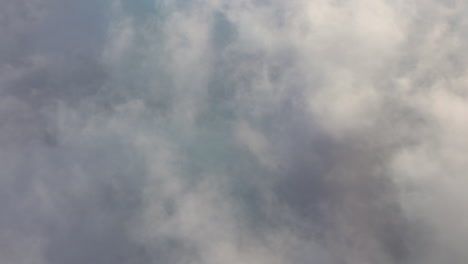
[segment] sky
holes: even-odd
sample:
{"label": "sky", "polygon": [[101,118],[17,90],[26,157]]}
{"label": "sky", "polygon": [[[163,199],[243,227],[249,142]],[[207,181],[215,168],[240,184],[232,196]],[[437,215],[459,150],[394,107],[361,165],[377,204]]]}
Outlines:
{"label": "sky", "polygon": [[468,2],[461,0],[204,0],[0,0],[0,264],[220,264],[464,264],[468,258],[468,67]]}

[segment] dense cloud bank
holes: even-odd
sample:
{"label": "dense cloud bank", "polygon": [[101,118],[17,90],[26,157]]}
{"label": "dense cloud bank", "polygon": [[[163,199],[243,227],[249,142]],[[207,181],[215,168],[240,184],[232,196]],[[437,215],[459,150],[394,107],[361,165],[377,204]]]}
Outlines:
{"label": "dense cloud bank", "polygon": [[415,264],[466,263],[468,236],[468,96],[467,91],[468,5],[463,1],[409,0],[355,0],[343,1],[321,0],[192,0],[103,0],[1,0],[0,9],[0,262],[5,264],[152,263],[229,264],[240,263],[297,264],[314,263],[329,264],[400,263]]}

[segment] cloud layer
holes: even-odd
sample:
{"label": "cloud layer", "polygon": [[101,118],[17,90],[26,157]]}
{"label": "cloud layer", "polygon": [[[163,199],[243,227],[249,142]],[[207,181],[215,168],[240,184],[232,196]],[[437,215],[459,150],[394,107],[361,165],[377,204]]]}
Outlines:
{"label": "cloud layer", "polygon": [[468,242],[467,188],[468,116],[466,57],[468,34],[466,30],[468,5],[461,1],[310,0],[244,0],[139,0],[135,1],[3,0],[0,4],[0,222],[0,262],[10,264],[100,263],[281,264],[320,263],[324,264],[401,263],[415,264],[462,263],[468,258],[465,247]]}

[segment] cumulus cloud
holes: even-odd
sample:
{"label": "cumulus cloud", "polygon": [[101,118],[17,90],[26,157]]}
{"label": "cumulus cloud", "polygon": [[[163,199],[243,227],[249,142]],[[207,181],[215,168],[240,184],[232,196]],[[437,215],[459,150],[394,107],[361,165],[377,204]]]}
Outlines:
{"label": "cumulus cloud", "polygon": [[359,264],[364,263],[463,263],[467,256],[464,246],[468,241],[466,181],[468,144],[468,107],[466,86],[467,6],[463,1],[312,0],[279,1],[167,0],[107,1],[7,0],[0,3],[0,216],[0,259],[1,263],[279,263]]}

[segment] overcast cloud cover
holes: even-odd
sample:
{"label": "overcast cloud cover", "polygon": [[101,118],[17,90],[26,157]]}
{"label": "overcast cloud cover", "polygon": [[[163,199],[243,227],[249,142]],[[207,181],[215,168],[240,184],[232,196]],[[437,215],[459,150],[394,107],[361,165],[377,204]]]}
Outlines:
{"label": "overcast cloud cover", "polygon": [[0,263],[5,264],[306,264],[465,264],[468,258],[468,67],[468,2],[461,0],[163,0],[0,0]]}

